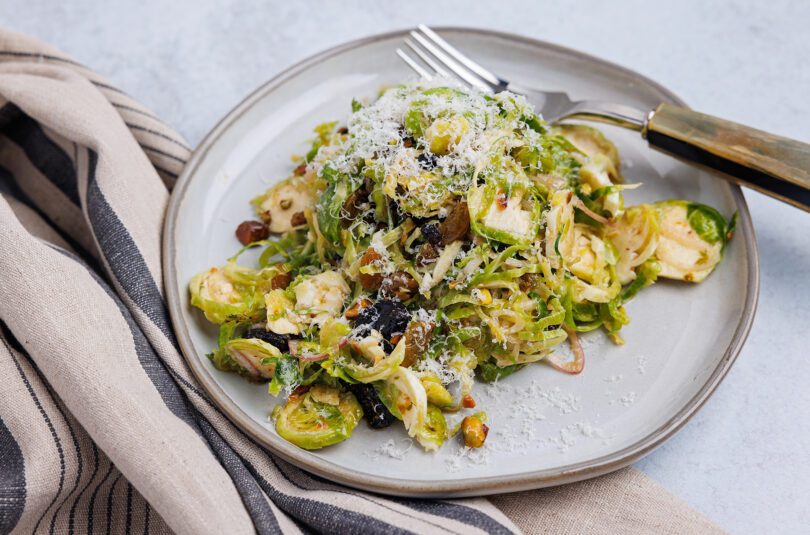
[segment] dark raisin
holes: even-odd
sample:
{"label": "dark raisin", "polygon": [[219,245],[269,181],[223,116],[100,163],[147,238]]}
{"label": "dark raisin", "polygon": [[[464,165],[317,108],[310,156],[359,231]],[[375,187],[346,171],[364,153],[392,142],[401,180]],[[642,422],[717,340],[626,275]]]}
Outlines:
{"label": "dark raisin", "polygon": [[417,160],[421,168],[428,170],[432,170],[436,167],[438,163],[438,158],[434,153],[423,152],[418,156]]}
{"label": "dark raisin", "polygon": [[260,221],[250,220],[241,223],[237,228],[235,233],[237,238],[244,246],[254,242],[266,239],[269,235],[269,230],[266,224]]}
{"label": "dark raisin", "polygon": [[370,384],[357,383],[349,385],[349,389],[355,396],[362,407],[364,416],[370,426],[375,429],[380,429],[390,426],[396,419],[382,402],[374,387]]}
{"label": "dark raisin", "polygon": [[291,226],[296,227],[301,226],[306,224],[306,217],[304,212],[295,212],[291,217]]}
{"label": "dark raisin", "polygon": [[442,234],[440,233],[438,224],[434,223],[430,223],[422,225],[421,231],[427,241],[428,242],[434,245],[438,245],[442,240]]}
{"label": "dark raisin", "polygon": [[373,306],[362,309],[359,313],[356,320],[356,325],[364,328],[360,329],[364,336],[372,330],[377,330],[382,334],[386,341],[390,340],[393,335],[404,333],[411,318],[411,314],[407,309],[404,304],[396,300],[380,299]]}
{"label": "dark raisin", "polygon": [[340,127],[337,131],[338,134],[343,135],[348,134],[348,128],[344,126],[345,127]]}
{"label": "dark raisin", "polygon": [[253,338],[261,340],[274,346],[284,353],[289,352],[289,336],[285,335],[281,335],[271,331],[266,330],[262,328],[250,328],[242,336],[242,338]]}
{"label": "dark raisin", "polygon": [[411,148],[414,146],[414,142],[413,138],[407,137],[403,139],[403,146],[406,148]]}

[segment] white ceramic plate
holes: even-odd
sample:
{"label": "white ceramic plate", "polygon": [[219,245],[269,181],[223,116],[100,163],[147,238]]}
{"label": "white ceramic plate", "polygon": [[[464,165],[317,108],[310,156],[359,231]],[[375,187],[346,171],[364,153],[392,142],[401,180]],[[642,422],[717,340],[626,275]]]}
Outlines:
{"label": "white ceramic plate", "polygon": [[[477,384],[472,396],[489,415],[491,432],[484,449],[465,451],[455,440],[431,455],[410,443],[400,425],[377,432],[361,424],[349,440],[317,452],[302,451],[277,436],[267,417],[274,403],[264,387],[216,370],[205,356],[216,344],[216,329],[188,305],[187,283],[194,274],[222,262],[240,247],[233,234],[238,223],[253,216],[248,200],[291,171],[290,155],[305,153],[314,125],[327,120],[346,120],[352,97],[373,98],[381,88],[412,76],[393,53],[404,37],[404,31],[353,42],[325,52],[292,67],[257,90],[226,117],[200,145],[180,179],[172,199],[165,234],[165,274],[170,310],[182,349],[197,378],[222,410],[253,438],[292,463],[334,481],[389,494],[424,496],[478,495],[560,484],[600,475],[632,463],[668,438],[701,406],[725,375],[744,341],[753,318],[758,291],[758,266],[754,235],[746,205],[739,188],[649,149],[637,133],[609,128],[603,130],[619,146],[627,181],[644,183],[642,188],[627,193],[628,204],[676,197],[711,204],[728,217],[739,210],[738,231],[717,271],[699,286],[662,282],[641,293],[628,307],[633,322],[622,331],[627,344],[616,347],[598,333],[585,336],[586,364],[583,374],[569,377],[544,365],[533,365],[493,386]],[[679,102],[670,92],[638,74],[576,52],[517,36],[467,29],[442,29],[442,35],[503,77],[544,88],[565,90],[574,98],[599,98],[651,109],[662,101]]]}

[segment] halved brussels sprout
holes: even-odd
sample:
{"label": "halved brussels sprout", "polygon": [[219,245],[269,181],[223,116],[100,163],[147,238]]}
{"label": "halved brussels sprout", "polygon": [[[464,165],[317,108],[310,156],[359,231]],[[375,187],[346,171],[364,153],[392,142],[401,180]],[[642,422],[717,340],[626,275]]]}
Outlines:
{"label": "halved brussels sprout", "polygon": [[356,362],[343,362],[339,364],[351,378],[359,382],[368,383],[385,379],[391,377],[399,367],[404,358],[405,352],[405,340],[404,336],[397,344],[393,351],[370,367]]}
{"label": "halved brussels sprout", "polygon": [[296,313],[306,321],[320,325],[329,319],[339,315],[343,307],[344,301],[350,292],[350,288],[344,279],[338,272],[331,270],[306,278],[294,287],[294,291],[296,298]]}
{"label": "halved brussels sprout", "polygon": [[417,375],[409,369],[399,367],[385,380],[393,386],[398,395],[392,400],[408,432],[409,436],[414,437],[427,419],[428,402],[425,390]]}
{"label": "halved brussels sprout", "polygon": [[250,375],[255,378],[273,378],[276,368],[277,360],[281,355],[280,350],[274,346],[264,341],[257,338],[250,338],[244,339],[240,338],[231,340],[224,344],[223,349]]}
{"label": "halved brussels sprout", "polygon": [[258,215],[267,222],[270,232],[277,233],[289,232],[295,228],[292,222],[292,216],[307,209],[311,209],[315,203],[314,189],[311,178],[293,176],[271,187],[263,194],[255,198],[251,202],[255,207]]}
{"label": "halved brussels sprout", "polygon": [[444,415],[440,409],[434,405],[428,404],[425,421],[417,430],[415,437],[421,446],[427,451],[437,451],[447,437],[447,424]]}
{"label": "halved brussels sprout", "polygon": [[350,344],[351,348],[370,362],[373,366],[379,363],[386,358],[386,354],[383,348],[383,338],[381,333],[373,329],[369,335],[359,340],[353,340]]}
{"label": "halved brussels sprout", "polygon": [[440,155],[449,153],[460,143],[464,135],[468,133],[470,129],[470,125],[466,118],[461,115],[456,115],[449,118],[439,118],[433,121],[424,134],[425,139],[432,153]]}
{"label": "halved brussels sprout", "polygon": [[202,310],[209,321],[220,324],[233,317],[249,317],[257,311],[261,302],[252,288],[236,284],[227,277],[223,269],[213,267],[207,271],[194,276],[189,284],[192,305]]}
{"label": "halved brussels sprout", "polygon": [[616,264],[617,277],[622,285],[628,284],[636,278],[636,268],[648,260],[654,253],[658,244],[659,227],[658,218],[658,211],[650,205],[644,204],[629,208],[621,217],[613,219],[605,228],[605,234],[617,249],[619,259]]}
{"label": "halved brussels sprout", "polygon": [[527,244],[533,241],[538,232],[539,220],[536,213],[538,204],[531,197],[530,191],[526,185],[518,183],[514,185],[508,190],[495,184],[489,184],[471,189],[468,195],[468,204],[471,218],[471,227],[478,235],[508,244]]}
{"label": "halved brussels sprout", "polygon": [[333,358],[337,356],[340,349],[340,345],[344,338],[350,333],[351,329],[350,325],[338,319],[328,319],[321,327],[319,338],[321,351]]}
{"label": "halved brussels sprout", "polygon": [[661,265],[660,277],[681,280],[689,282],[700,282],[706,278],[720,262],[727,237],[728,225],[725,219],[714,209],[708,206],[696,203],[678,200],[658,202],[656,206],[660,214],[660,233],[655,255]]}
{"label": "halved brussels sprout", "polygon": [[[611,186],[612,184],[621,182],[619,155],[615,145],[606,138],[603,133],[595,128],[584,125],[560,125],[554,127],[553,132],[563,136],[588,157],[580,169],[580,179],[593,191]],[[601,207],[613,217],[621,215],[623,208],[623,201],[621,191],[614,190],[601,197]]]}
{"label": "halved brussels sprout", "polygon": [[348,438],[356,427],[363,415],[362,409],[353,394],[330,387],[319,386],[301,395],[292,394],[282,407],[277,407],[273,412],[276,430],[282,438],[304,449],[312,450],[335,444]]}
{"label": "halved brussels sprout", "polygon": [[439,210],[450,198],[452,194],[442,182],[443,177],[439,174],[423,169],[419,163],[419,152],[411,147],[401,150],[393,162],[388,168],[382,182],[382,190],[385,195],[392,199],[396,200],[405,211],[419,217],[428,217],[436,214]]}
{"label": "halved brussels sprout", "polygon": [[553,134],[561,135],[583,153],[590,158],[599,155],[605,156],[609,162],[608,171],[613,182],[621,182],[620,167],[620,160],[618,151],[614,144],[599,130],[591,126],[575,124],[566,124],[564,125],[555,125],[552,129]]}
{"label": "halved brussels sprout", "polygon": [[431,374],[432,375],[425,375],[421,377],[421,382],[425,390],[428,402],[439,407],[451,407],[454,403],[453,397],[436,376]]}
{"label": "halved brussels sprout", "polygon": [[[431,119],[426,114],[424,109],[430,100],[427,98],[420,98],[410,103],[410,108],[406,111],[404,119],[404,125],[407,131],[414,137],[418,138],[425,136],[425,131],[431,123]],[[433,87],[421,92],[427,97],[443,97],[449,102],[453,97],[463,96],[463,93],[454,88],[446,87]]]}
{"label": "halved brussels sprout", "polygon": [[268,329],[278,334],[299,334],[300,330],[300,319],[294,311],[294,303],[287,297],[287,293],[284,290],[276,289],[265,294],[265,303]]}

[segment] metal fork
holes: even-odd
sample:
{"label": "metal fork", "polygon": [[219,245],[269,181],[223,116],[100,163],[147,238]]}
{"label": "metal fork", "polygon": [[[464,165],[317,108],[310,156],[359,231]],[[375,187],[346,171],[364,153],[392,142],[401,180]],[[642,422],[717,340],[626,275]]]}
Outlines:
{"label": "metal fork", "polygon": [[611,124],[638,131],[654,147],[689,162],[705,166],[731,181],[754,189],[810,212],[810,145],[663,102],[653,110],[640,110],[631,106],[595,100],[574,101],[566,93],[546,91],[514,84],[491,72],[462,53],[425,25],[419,25],[404,42],[413,55],[398,47],[395,52],[407,65],[423,78],[454,77],[467,85],[489,93],[508,91],[526,96],[538,109],[545,120],[552,124],[567,119],[587,120]]}

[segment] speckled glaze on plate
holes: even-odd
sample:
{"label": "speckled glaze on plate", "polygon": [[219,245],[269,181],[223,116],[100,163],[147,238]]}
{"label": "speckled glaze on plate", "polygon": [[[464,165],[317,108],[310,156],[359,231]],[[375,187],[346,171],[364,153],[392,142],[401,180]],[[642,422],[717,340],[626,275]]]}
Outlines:
{"label": "speckled glaze on plate", "polygon": [[[254,92],[225,117],[200,144],[178,182],[171,201],[164,234],[164,272],[168,304],[181,348],[197,379],[224,413],[251,437],[291,463],[333,481],[381,493],[408,496],[467,496],[509,492],[573,482],[608,473],[632,463],[668,439],[701,407],[727,373],[748,334],[756,307],[759,277],[755,237],[747,207],[739,188],[649,149],[637,133],[605,127],[604,132],[619,146],[626,181],[645,184],[626,195],[628,204],[671,198],[691,199],[713,205],[728,217],[739,211],[738,231],[717,271],[698,286],[663,281],[646,290],[627,306],[633,322],[622,331],[627,344],[615,347],[597,332],[585,336],[586,365],[582,375],[568,376],[543,365],[532,365],[494,386],[477,384],[473,394],[480,409],[488,411],[491,433],[483,450],[466,450],[453,440],[431,455],[410,444],[400,425],[378,432],[362,424],[348,441],[313,453],[298,448],[278,437],[267,417],[275,402],[264,387],[215,370],[205,355],[216,345],[216,329],[189,305],[187,283],[195,273],[222,262],[240,247],[232,232],[240,221],[253,217],[248,199],[291,171],[290,155],[305,153],[313,126],[327,120],[346,120],[352,97],[372,100],[381,87],[407,80],[412,74],[393,56],[406,31],[365,38],[322,52],[284,71]],[[636,73],[580,53],[524,37],[481,30],[444,28],[440,33],[478,61],[504,77],[546,89],[567,91],[573,98],[599,98],[650,109],[663,101],[682,104],[674,94]]]}

